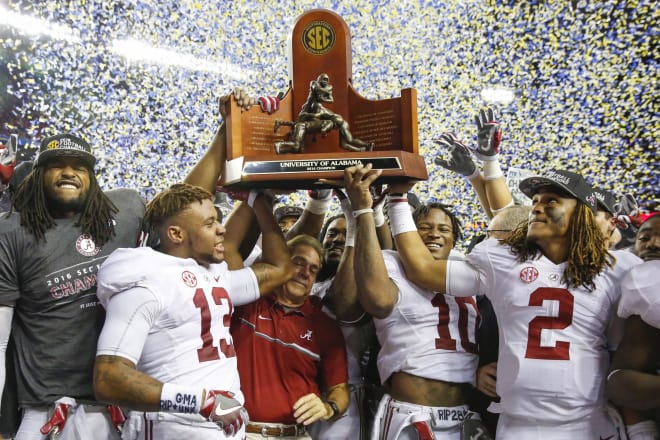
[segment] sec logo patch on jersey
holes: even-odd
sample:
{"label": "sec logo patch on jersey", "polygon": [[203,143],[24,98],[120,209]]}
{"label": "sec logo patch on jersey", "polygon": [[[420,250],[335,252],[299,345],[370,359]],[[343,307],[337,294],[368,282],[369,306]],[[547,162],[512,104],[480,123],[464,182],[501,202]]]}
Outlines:
{"label": "sec logo patch on jersey", "polygon": [[197,286],[197,280],[196,276],[191,272],[189,271],[186,271],[182,272],[181,277],[185,285],[191,288],[193,288]]}
{"label": "sec logo patch on jersey", "polygon": [[519,275],[520,280],[525,283],[530,283],[534,281],[538,278],[539,274],[538,270],[535,267],[531,266],[530,267],[526,267],[522,269]]}

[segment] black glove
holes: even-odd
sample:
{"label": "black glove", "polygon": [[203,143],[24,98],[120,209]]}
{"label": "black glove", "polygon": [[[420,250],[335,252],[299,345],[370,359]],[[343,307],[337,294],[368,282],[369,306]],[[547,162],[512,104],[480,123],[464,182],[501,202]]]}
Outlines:
{"label": "black glove", "polygon": [[475,120],[478,130],[477,141],[477,148],[472,150],[476,157],[482,161],[489,161],[496,160],[499,154],[499,148],[502,137],[502,132],[499,124],[496,120],[495,111],[489,107],[486,111],[482,110],[475,116]]}
{"label": "black glove", "polygon": [[453,133],[443,133],[440,138],[433,141],[438,145],[444,147],[449,153],[449,161],[439,156],[435,158],[434,162],[448,170],[455,172],[464,176],[470,176],[474,174],[476,167],[469,150]]}

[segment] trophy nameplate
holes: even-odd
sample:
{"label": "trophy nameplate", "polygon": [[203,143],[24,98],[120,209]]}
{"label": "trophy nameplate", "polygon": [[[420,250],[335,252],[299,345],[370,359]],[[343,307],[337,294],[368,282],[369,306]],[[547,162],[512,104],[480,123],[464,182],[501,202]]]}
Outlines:
{"label": "trophy nameplate", "polygon": [[343,169],[359,163],[371,163],[374,169],[384,170],[377,183],[410,180],[426,180],[428,176],[424,158],[418,154],[418,136],[416,91],[410,88],[401,90],[401,97],[381,100],[370,100],[362,97],[352,88],[352,52],[348,27],[340,16],[330,10],[314,9],[300,16],[295,23],[291,37],[290,72],[290,87],[281,97],[278,109],[269,114],[257,104],[242,112],[232,95],[226,118],[227,160],[223,176],[219,183],[225,186],[243,188],[271,188],[298,189],[319,187],[318,179],[343,179]]}

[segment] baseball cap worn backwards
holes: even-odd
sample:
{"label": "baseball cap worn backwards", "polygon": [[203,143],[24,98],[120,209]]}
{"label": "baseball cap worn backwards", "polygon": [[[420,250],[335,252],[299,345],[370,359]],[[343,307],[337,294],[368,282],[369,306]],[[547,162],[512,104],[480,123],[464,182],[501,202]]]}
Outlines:
{"label": "baseball cap worn backwards", "polygon": [[615,207],[616,202],[616,198],[614,194],[609,191],[603,189],[597,188],[593,188],[595,195],[597,199],[597,204],[603,208],[604,210],[608,212],[613,216],[617,214]]}
{"label": "baseball cap worn backwards", "polygon": [[90,145],[84,140],[76,136],[69,134],[60,134],[44,138],[41,142],[38,155],[36,157],[34,166],[42,166],[48,161],[58,157],[63,157],[78,158],[91,168],[95,166],[96,158],[92,155]]}
{"label": "baseball cap worn backwards", "polygon": [[585,181],[583,177],[579,174],[564,170],[552,170],[542,175],[529,177],[522,180],[519,185],[519,189],[526,195],[531,198],[537,193],[540,188],[547,187],[552,187],[557,188],[571,195],[589,207],[594,213],[597,208],[597,197],[593,188]]}

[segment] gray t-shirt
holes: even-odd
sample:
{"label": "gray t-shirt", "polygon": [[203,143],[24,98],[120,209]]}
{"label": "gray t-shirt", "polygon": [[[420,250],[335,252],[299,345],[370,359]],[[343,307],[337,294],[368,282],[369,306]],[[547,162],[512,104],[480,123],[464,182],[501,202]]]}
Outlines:
{"label": "gray t-shirt", "polygon": [[14,213],[8,218],[0,217],[0,304],[15,304],[12,334],[16,349],[15,362],[16,366],[19,404],[33,406],[49,404],[65,395],[83,401],[94,401],[92,377],[97,340],[104,321],[104,310],[96,298],[96,275],[100,266],[111,252],[120,247],[135,247],[141,232],[145,206],[143,200],[135,190],[117,189],[105,193],[119,210],[114,217],[116,235],[99,249],[89,237],[82,234],[80,226],[75,226],[79,216],[56,220],[57,225],[46,232],[46,241],[37,242],[20,223],[20,214]]}

